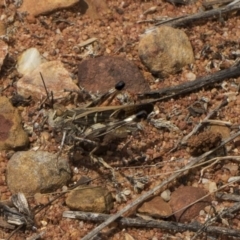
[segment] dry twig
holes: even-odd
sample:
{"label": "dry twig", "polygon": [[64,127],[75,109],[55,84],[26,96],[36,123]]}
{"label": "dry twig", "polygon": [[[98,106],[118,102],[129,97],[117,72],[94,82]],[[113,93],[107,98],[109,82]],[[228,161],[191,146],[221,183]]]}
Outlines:
{"label": "dry twig", "polygon": [[240,65],[238,64],[227,69],[218,71],[210,75],[204,76],[205,77],[200,77],[193,81],[189,81],[175,86],[164,88],[160,90],[148,92],[141,94],[139,94],[139,98],[143,99],[144,98],[158,98],[156,101],[164,100],[172,98],[178,96],[182,94],[185,94],[196,91],[204,87],[207,87],[218,82],[225,80],[229,78],[232,78],[240,76]]}
{"label": "dry twig", "polygon": [[174,27],[188,26],[188,25],[193,23],[194,22],[211,18],[216,18],[223,17],[221,16],[240,9],[240,5],[239,2],[235,2],[237,3],[229,5],[223,7],[214,9],[207,11],[194,14],[189,16],[189,15],[186,16],[179,19],[173,19],[166,21],[160,22],[155,24],[155,26],[159,26],[164,24],[167,25]]}
{"label": "dry twig", "polygon": [[231,2],[231,3],[234,1],[230,0],[213,0],[211,1],[205,0],[203,3],[204,8],[209,9],[209,8],[213,8],[215,4],[216,5],[225,5]]}
{"label": "dry twig", "polygon": [[[123,227],[137,227],[152,228],[156,228],[179,232],[189,231],[196,232],[202,229],[204,229],[204,233],[205,232],[209,234],[226,235],[231,236],[240,237],[240,231],[227,228],[212,226],[205,227],[205,226],[196,222],[188,224],[179,223],[167,221],[150,220],[146,220],[138,218],[126,218],[122,217],[117,220],[117,222]],[[89,213],[78,211],[66,211],[64,212],[63,213],[63,217],[79,219],[80,220],[98,222],[106,221],[106,220],[111,216],[107,214],[93,213]]]}
{"label": "dry twig", "polygon": [[228,194],[221,192],[217,192],[215,196],[220,199],[222,200],[229,201],[235,201],[240,202],[240,196],[235,194]]}

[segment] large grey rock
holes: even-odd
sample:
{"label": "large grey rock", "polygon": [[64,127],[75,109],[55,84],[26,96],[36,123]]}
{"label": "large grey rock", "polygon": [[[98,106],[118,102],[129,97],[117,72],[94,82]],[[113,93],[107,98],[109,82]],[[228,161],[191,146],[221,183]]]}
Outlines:
{"label": "large grey rock", "polygon": [[0,150],[9,150],[18,148],[23,147],[28,145],[28,137],[27,133],[23,130],[21,122],[21,118],[19,114],[17,109],[13,107],[8,98],[4,97],[0,97]]}
{"label": "large grey rock", "polygon": [[26,194],[32,195],[36,193],[41,192],[41,193],[54,191],[67,183],[71,176],[71,171],[68,163],[66,159],[45,151],[19,151],[14,154],[9,161],[7,167],[7,184],[9,188],[12,193],[22,192]]}
{"label": "large grey rock", "polygon": [[157,28],[150,32],[144,35],[140,41],[139,46],[139,56],[144,65],[150,70],[152,74],[162,77],[175,73],[181,70],[184,66],[194,62],[194,56],[191,44],[186,34],[181,30],[166,26],[162,26]]}

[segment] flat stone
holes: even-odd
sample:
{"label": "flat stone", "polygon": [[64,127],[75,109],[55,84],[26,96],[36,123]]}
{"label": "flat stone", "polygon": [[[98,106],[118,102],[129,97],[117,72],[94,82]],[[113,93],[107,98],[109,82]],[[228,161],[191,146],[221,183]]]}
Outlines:
{"label": "flat stone", "polygon": [[199,212],[205,208],[206,206],[211,205],[211,198],[212,197],[208,196],[196,203],[189,207],[184,209],[184,207],[185,207],[203,197],[208,193],[203,189],[190,186],[185,186],[179,188],[172,193],[170,202],[169,203],[175,216],[177,221],[182,222],[189,222],[199,215]]}
{"label": "flat stone", "polygon": [[69,208],[75,210],[90,212],[107,213],[112,209],[113,205],[113,198],[111,194],[108,190],[101,187],[94,187],[86,186],[88,187],[77,188],[70,192],[66,199],[66,203]]}
{"label": "flat stone", "polygon": [[64,68],[63,64],[59,61],[52,61],[46,62],[41,64],[32,71],[23,76],[17,83],[17,90],[19,94],[27,98],[27,97],[32,96],[32,99],[39,100],[46,96],[45,88],[44,87],[40,74],[41,73],[44,79],[45,84],[49,93],[52,91],[53,93],[54,99],[60,99],[66,97],[69,93],[64,91],[64,89],[75,91],[79,91],[79,89],[76,85],[72,80],[68,71]]}
{"label": "flat stone", "polygon": [[66,159],[58,156],[57,154],[53,154],[45,151],[19,151],[14,154],[9,161],[7,167],[7,184],[9,188],[12,193],[22,192],[28,195],[33,195],[38,192],[43,193],[54,191],[64,185],[70,180],[71,176],[71,171],[68,163]]}
{"label": "flat stone", "polygon": [[28,12],[30,15],[37,16],[41,14],[45,14],[59,9],[70,7],[79,2],[79,0],[46,0],[42,1],[34,0],[24,0],[23,3],[19,9],[20,12]]}
{"label": "flat stone", "polygon": [[79,85],[83,87],[87,90],[95,93],[96,92],[104,93],[115,86],[119,81],[124,81],[126,84],[126,89],[134,93],[138,93],[148,91],[150,90],[150,88],[139,70],[136,65],[132,62],[120,57],[104,56],[100,56],[102,57],[93,58],[85,60],[80,63],[78,67],[78,75]]}
{"label": "flat stone", "polygon": [[194,62],[194,56],[191,44],[186,34],[181,30],[166,26],[161,26],[150,32],[145,34],[142,38],[139,43],[139,56],[144,65],[150,70],[152,74],[159,77],[163,77],[179,72],[184,66]]}
{"label": "flat stone", "polygon": [[8,98],[4,97],[0,97],[0,150],[9,150],[24,147],[28,145],[28,137],[27,133],[23,130],[21,122],[21,118],[19,114],[17,109],[13,107]]}
{"label": "flat stone", "polygon": [[153,217],[158,218],[168,217],[172,215],[172,210],[169,204],[162,199],[162,198],[158,196],[148,201],[143,203],[143,204],[138,210],[139,213],[148,215]]}

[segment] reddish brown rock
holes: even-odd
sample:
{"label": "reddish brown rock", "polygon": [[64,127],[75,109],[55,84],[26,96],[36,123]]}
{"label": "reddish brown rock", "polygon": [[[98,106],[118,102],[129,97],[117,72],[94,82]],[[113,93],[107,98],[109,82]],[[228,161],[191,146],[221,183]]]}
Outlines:
{"label": "reddish brown rock", "polygon": [[137,67],[134,63],[123,58],[106,56],[100,56],[102,57],[88,59],[81,62],[78,67],[78,74],[79,84],[87,90],[93,92],[97,92],[104,93],[109,89],[115,86],[116,83],[123,80],[126,84],[126,89],[132,92],[136,93],[140,92],[149,91],[150,88]]}
{"label": "reddish brown rock", "polygon": [[191,186],[184,186],[186,187],[181,187],[172,193],[170,202],[169,203],[172,208],[173,213],[178,221],[181,222],[189,222],[199,215],[200,210],[202,210],[207,206],[211,204],[211,198],[212,197],[208,196],[196,203],[191,206],[184,209],[184,207],[185,207],[203,197],[208,193],[204,190],[200,188],[196,188]]}
{"label": "reddish brown rock", "polygon": [[102,15],[109,13],[110,11],[107,5],[106,1],[100,0],[86,0],[82,1],[74,0],[50,0],[40,1],[28,0],[24,0],[22,5],[19,10],[21,12],[25,12],[29,13],[29,15],[33,16],[37,16],[42,14],[46,14],[52,12],[52,11],[70,7],[76,4],[78,4],[79,9],[82,15],[83,14],[87,14],[93,19],[99,18]]}
{"label": "reddish brown rock", "polygon": [[162,198],[158,196],[156,197],[155,197],[149,201],[143,203],[143,204],[138,210],[138,212],[150,216],[157,218],[170,217],[168,216],[172,215],[172,210],[169,204],[162,199]]}

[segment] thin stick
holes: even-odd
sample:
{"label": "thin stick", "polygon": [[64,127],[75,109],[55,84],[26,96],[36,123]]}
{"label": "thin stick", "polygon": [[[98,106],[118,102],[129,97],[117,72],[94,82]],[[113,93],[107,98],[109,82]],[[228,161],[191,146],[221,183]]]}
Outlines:
{"label": "thin stick", "polygon": [[52,90],[51,92],[51,108],[53,108],[54,104],[54,95]]}
{"label": "thin stick", "polygon": [[[230,4],[224,7],[218,8],[203,12],[197,13],[192,15],[188,15],[182,18],[176,20],[174,19],[166,24],[167,25],[174,27],[187,26],[192,23],[201,20],[211,18],[215,18],[223,15],[240,9],[239,1],[237,1],[233,4]],[[157,26],[164,24],[161,22],[159,22],[154,25]]]}
{"label": "thin stick", "polygon": [[217,125],[222,126],[226,126],[231,127],[232,125],[232,123],[230,122],[219,120],[207,119],[206,121],[205,119],[201,122],[203,123]]}
{"label": "thin stick", "polygon": [[230,1],[232,5],[233,1],[231,0],[214,0],[210,1],[206,0],[203,2],[203,6],[206,8],[209,8],[215,6],[213,5],[217,5],[221,4],[221,5],[230,3]]}
{"label": "thin stick", "polygon": [[220,199],[222,200],[229,201],[233,201],[240,202],[240,195],[232,194],[227,194],[223,192],[217,192],[215,196]]}
{"label": "thin stick", "polygon": [[20,230],[23,226],[24,225],[20,225],[12,232],[11,233],[6,240],[12,239],[11,238],[12,236]]}
{"label": "thin stick", "polygon": [[181,95],[189,93],[196,91],[205,87],[208,87],[216,83],[220,82],[229,78],[239,77],[240,75],[240,64],[238,64],[238,65],[230,67],[230,68],[218,71],[212,74],[202,77],[198,77],[196,80],[192,81],[188,81],[183,83],[176,86],[167,87],[162,89],[149,92],[141,93],[143,94],[138,94],[138,98],[141,99],[148,98],[152,98],[157,99],[156,101],[166,100]]}
{"label": "thin stick", "polygon": [[[172,222],[168,221],[146,220],[138,218],[126,218],[122,217],[117,220],[120,225],[121,223],[122,227],[134,227],[153,228],[164,229],[178,232],[191,231],[196,232],[203,229],[204,232],[212,234],[224,235],[240,237],[240,231],[232,229],[212,226],[205,227],[204,225],[200,224],[193,223],[187,224]],[[100,222],[105,221],[111,216],[107,214],[95,213],[93,213],[77,211],[66,211],[64,212],[63,213],[63,217],[73,218],[88,221]]]}
{"label": "thin stick", "polygon": [[48,91],[43,77],[41,73],[41,72],[38,73],[40,74],[44,87],[45,91],[47,95],[47,99],[50,99]]}

